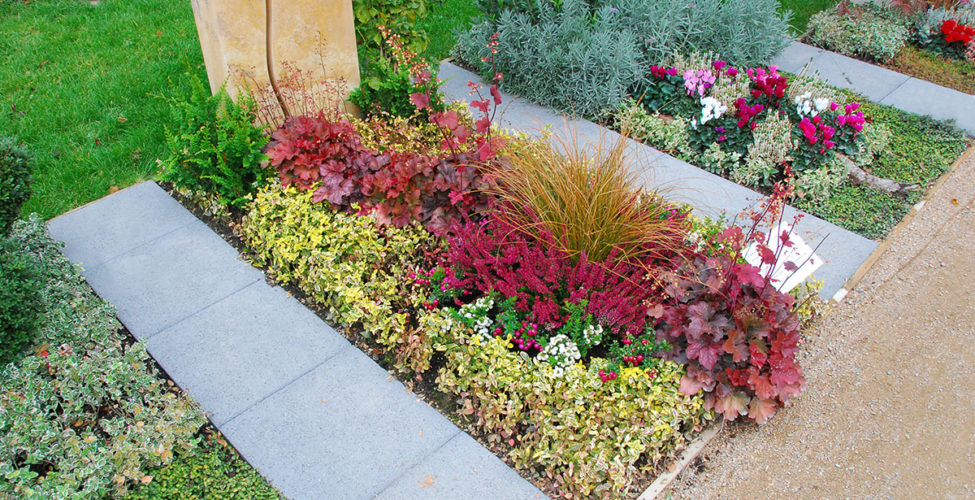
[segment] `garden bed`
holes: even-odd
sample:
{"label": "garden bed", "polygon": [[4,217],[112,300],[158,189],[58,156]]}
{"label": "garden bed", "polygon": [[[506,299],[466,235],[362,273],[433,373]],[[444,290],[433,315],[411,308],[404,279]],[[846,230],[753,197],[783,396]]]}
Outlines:
{"label": "garden bed", "polygon": [[836,6],[818,13],[811,18],[803,39],[816,46],[883,66],[889,69],[969,94],[975,94],[975,7],[969,2],[923,2],[901,2],[894,6],[885,6],[872,3],[861,6],[841,2]]}
{"label": "garden bed", "polygon": [[[120,325],[110,304],[96,296],[71,263],[59,253],[59,245],[45,234],[46,224],[36,216],[15,224],[11,235],[0,240],[4,253],[0,267],[4,290],[0,307],[5,323],[3,333],[7,337],[14,331],[34,333],[24,350],[10,351],[7,343],[1,378],[4,391],[0,399],[0,428],[5,429],[0,445],[0,473],[5,477],[0,492],[22,498],[115,497],[167,498],[175,494],[204,496],[219,494],[221,498],[281,498],[220,436],[195,404],[165,374],[148,355],[144,346]],[[34,294],[36,310],[16,300]],[[36,313],[34,328],[22,320]],[[15,310],[17,321],[7,322]],[[23,283],[24,273],[32,277]]]}
{"label": "garden bed", "polygon": [[[781,197],[770,197],[746,230],[691,216],[689,210],[637,185],[624,155],[626,140],[608,141],[594,152],[570,143],[552,144],[503,133],[491,124],[503,97],[495,86],[474,89],[474,117],[458,106],[445,104],[426,68],[401,60],[414,87],[403,96],[415,111],[404,118],[380,113],[360,121],[330,110],[273,123],[270,142],[251,123],[261,106],[202,96],[174,105],[182,128],[171,132],[172,154],[162,165],[182,200],[235,234],[253,261],[397,375],[552,496],[634,496],[662,466],[717,414],[729,420],[741,418],[763,423],[803,387],[802,370],[795,362],[801,320],[815,313],[815,288],[800,287],[792,295],[779,292],[769,274],[743,261],[743,249],[766,223],[784,243],[792,233],[780,230]],[[774,264],[782,255],[760,242],[764,262]],[[260,162],[265,153],[274,171]]]}

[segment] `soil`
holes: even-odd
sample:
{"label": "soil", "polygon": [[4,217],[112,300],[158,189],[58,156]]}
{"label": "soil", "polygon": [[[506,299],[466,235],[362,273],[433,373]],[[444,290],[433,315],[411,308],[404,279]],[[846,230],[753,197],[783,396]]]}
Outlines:
{"label": "soil", "polygon": [[969,498],[975,496],[975,260],[975,148],[971,148],[914,218],[893,233],[887,248],[861,282],[831,314],[809,331],[802,358],[808,384],[804,392],[765,426],[730,425],[709,444],[697,463],[684,471],[666,496],[673,498]]}

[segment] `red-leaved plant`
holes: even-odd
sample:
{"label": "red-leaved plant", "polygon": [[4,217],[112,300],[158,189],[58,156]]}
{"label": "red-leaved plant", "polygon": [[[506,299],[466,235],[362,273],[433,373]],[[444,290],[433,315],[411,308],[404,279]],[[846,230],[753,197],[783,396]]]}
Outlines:
{"label": "red-leaved plant", "polygon": [[[778,291],[772,283],[770,276],[784,249],[792,245],[790,231],[783,231],[781,223],[783,201],[791,195],[791,188],[780,182],[773,194],[752,217],[753,223],[747,234],[734,225],[719,236],[729,250],[726,254],[709,256],[699,255],[665,278],[667,300],[650,308],[649,314],[656,323],[658,335],[673,347],[665,356],[686,365],[686,372],[681,381],[681,391],[690,395],[705,391],[705,404],[731,421],[742,415],[762,425],[792,396],[800,392],[805,382],[801,368],[796,361],[799,341],[799,319],[793,311],[794,297]],[[770,268],[764,275],[757,267],[740,260],[744,245],[754,241],[762,260]],[[775,252],[768,246],[765,234],[757,229],[764,220],[780,241]],[[784,267],[794,272],[799,266],[789,261]]]}

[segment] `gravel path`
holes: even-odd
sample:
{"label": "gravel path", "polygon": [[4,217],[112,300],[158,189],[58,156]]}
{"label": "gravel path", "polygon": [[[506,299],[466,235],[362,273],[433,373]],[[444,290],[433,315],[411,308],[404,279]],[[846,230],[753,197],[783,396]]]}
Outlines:
{"label": "gravel path", "polygon": [[707,447],[701,458],[681,475],[668,494],[674,498],[975,498],[975,261],[975,151],[973,147],[917,216],[890,240],[890,245],[854,291],[825,320],[808,332],[802,359],[808,384],[803,394],[764,427],[730,425]]}

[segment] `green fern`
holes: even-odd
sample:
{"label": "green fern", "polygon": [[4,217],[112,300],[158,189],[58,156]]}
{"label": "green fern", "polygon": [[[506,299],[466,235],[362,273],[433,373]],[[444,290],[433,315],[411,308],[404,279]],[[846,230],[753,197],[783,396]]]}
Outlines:
{"label": "green fern", "polygon": [[266,158],[262,150],[268,141],[264,131],[253,123],[256,105],[249,95],[242,93],[235,104],[223,88],[213,97],[199,79],[194,78],[192,94],[188,100],[169,99],[174,122],[180,124],[176,131],[166,128],[167,144],[171,154],[163,163],[164,179],[181,188],[206,191],[215,194],[224,205],[241,208],[248,202],[252,194],[274,174],[263,163]]}

